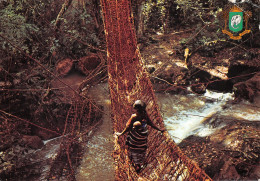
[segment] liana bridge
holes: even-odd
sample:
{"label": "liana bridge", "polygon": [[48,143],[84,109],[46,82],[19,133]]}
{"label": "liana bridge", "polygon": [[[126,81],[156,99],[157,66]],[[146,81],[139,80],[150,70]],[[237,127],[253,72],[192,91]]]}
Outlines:
{"label": "liana bridge", "polygon": [[[110,92],[112,108],[113,128],[115,132],[122,131],[132,112],[132,104],[137,99],[141,99],[147,103],[147,111],[154,123],[163,129],[164,126],[162,117],[160,113],[156,98],[148,74],[144,68],[140,53],[137,47],[137,42],[133,22],[133,17],[131,13],[131,6],[129,0],[101,0],[107,46],[107,52],[108,68]],[[131,164],[125,150],[125,143],[126,135],[115,140],[115,149],[113,155],[115,162],[116,170],[115,172],[116,180],[190,180],[212,180],[195,162],[184,155],[180,149],[174,142],[167,133],[162,134],[154,130],[149,130],[148,145],[146,161],[146,167],[138,174]]]}

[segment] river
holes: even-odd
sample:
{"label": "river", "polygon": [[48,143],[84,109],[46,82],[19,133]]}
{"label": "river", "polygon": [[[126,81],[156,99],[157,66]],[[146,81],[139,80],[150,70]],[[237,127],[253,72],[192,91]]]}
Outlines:
{"label": "river", "polygon": [[238,104],[232,104],[231,102],[233,99],[233,94],[229,93],[219,93],[207,90],[205,94],[200,96],[192,94],[185,95],[181,95],[163,94],[162,93],[156,94],[158,98],[160,107],[161,113],[163,117],[165,125],[169,133],[172,137],[176,143],[180,143],[184,139],[189,136],[192,135],[203,137],[207,136],[213,133],[217,130],[225,126],[225,121],[221,121],[221,123],[216,126],[213,124],[215,120],[213,119],[222,118],[245,120],[249,120],[251,121],[260,120],[260,100],[254,104],[244,101]]}
{"label": "river", "polygon": [[[211,91],[207,91],[204,95],[196,95],[192,94],[184,95],[175,95],[164,93],[158,93],[156,94],[164,121],[167,130],[177,144],[190,135],[194,135],[202,137],[207,136],[213,133],[217,130],[225,126],[225,120],[214,126],[213,122],[218,117],[223,117],[233,119],[248,120],[255,121],[260,120],[260,100],[258,99],[255,104],[244,101],[238,104],[232,104],[233,96],[231,93],[219,93]],[[96,102],[104,107],[104,111],[103,122],[88,142],[85,154],[76,177],[80,181],[86,180],[95,181],[107,181],[114,180],[114,174],[113,159],[111,155],[113,151],[113,137],[112,124],[110,118],[110,106],[109,93],[107,84],[103,83],[90,89],[90,95]]]}
{"label": "river", "polygon": [[109,181],[114,180],[114,164],[113,166],[114,161],[111,155],[114,149],[113,136],[112,122],[110,118],[110,103],[108,85],[106,84],[100,84],[91,88],[90,87],[89,96],[94,99],[96,103],[103,106],[104,112],[103,116],[102,123],[94,132],[92,136],[88,142],[86,146],[82,161],[77,173],[76,176],[77,181]]}

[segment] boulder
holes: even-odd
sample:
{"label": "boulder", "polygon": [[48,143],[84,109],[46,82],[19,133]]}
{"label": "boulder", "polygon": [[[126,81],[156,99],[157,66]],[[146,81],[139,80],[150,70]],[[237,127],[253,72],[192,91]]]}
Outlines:
{"label": "boulder", "polygon": [[[0,180],[48,180],[53,167],[57,167],[57,164],[55,164],[56,159],[60,156],[61,141],[65,138],[61,137],[51,140],[47,141],[40,149],[35,150],[26,148],[19,146],[15,146],[11,148],[6,152],[0,152],[0,160],[3,155],[9,160],[0,164]],[[25,142],[29,143],[33,140],[39,140],[39,137],[33,136],[24,135],[21,141],[25,141]],[[64,160],[63,165],[67,162]]]}
{"label": "boulder", "polygon": [[206,91],[206,86],[203,84],[195,84],[191,86],[191,90],[196,93],[199,94],[204,94]]}
{"label": "boulder", "polygon": [[56,137],[60,135],[58,135],[52,132],[36,127],[33,127],[32,131],[34,135],[35,134],[36,135],[43,140],[48,140]]}
{"label": "boulder", "polygon": [[249,102],[254,102],[254,99],[260,95],[260,72],[259,72],[256,74],[250,79],[244,82],[240,82],[235,84],[233,88],[235,96],[237,100],[244,99],[251,101]]}
{"label": "boulder", "polygon": [[162,79],[167,81],[167,82],[172,84],[175,83],[180,84],[183,80],[188,71],[188,69],[178,66],[175,64],[171,64],[169,65],[163,66],[159,69],[156,70],[157,76],[158,77]]}
{"label": "boulder", "polygon": [[93,54],[94,55],[85,56],[79,59],[78,61],[78,65],[77,67],[83,74],[88,75],[89,75],[89,73],[95,69],[100,65],[101,61],[101,60],[97,55]]}
{"label": "boulder", "polygon": [[241,178],[237,171],[236,170],[235,166],[234,166],[230,160],[226,160],[224,164],[222,168],[221,168],[219,173],[212,179],[217,180],[237,180]]}
{"label": "boulder", "polygon": [[30,147],[31,148],[35,149],[39,149],[43,147],[44,145],[43,141],[37,136],[35,136],[23,135],[22,139],[22,143]]}
{"label": "boulder", "polygon": [[73,67],[73,62],[75,62],[71,59],[68,58],[61,60],[57,62],[56,67],[55,65],[56,72],[58,75],[63,76],[67,75],[72,69]]}

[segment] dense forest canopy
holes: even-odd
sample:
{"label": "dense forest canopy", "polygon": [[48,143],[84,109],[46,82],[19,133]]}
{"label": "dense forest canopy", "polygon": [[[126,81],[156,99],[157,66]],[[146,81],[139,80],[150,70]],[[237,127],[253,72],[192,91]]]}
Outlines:
{"label": "dense forest canopy", "polygon": [[[1,2],[0,20],[1,28],[1,53],[5,57],[22,58],[22,53],[16,48],[20,48],[26,53],[38,59],[44,60],[51,59],[51,57],[57,57],[65,56],[77,58],[88,53],[86,51],[97,51],[100,45],[104,51],[104,41],[102,20],[99,1],[95,0],[89,1],[75,1],[71,0],[61,1],[43,1],[39,0],[35,1],[28,0],[20,1],[16,1],[6,0]],[[133,0],[132,3],[138,37],[140,38],[148,33],[154,33],[158,32],[165,33],[182,29],[193,29],[194,32],[198,32],[203,26],[208,26],[201,31],[197,37],[189,41],[184,39],[180,42],[186,46],[191,46],[195,49],[201,45],[212,41],[227,40],[221,31],[223,22],[220,14],[229,2],[225,1],[217,1],[213,0],[209,1],[198,1],[184,0],[180,1],[154,0],[145,1],[139,0]],[[257,7],[257,0],[242,4],[244,9],[252,11],[254,15],[250,21],[251,28],[253,33],[251,36],[259,32],[259,4]]]}
{"label": "dense forest canopy", "polygon": [[[61,148],[63,154],[58,159],[62,160],[68,154],[72,139],[80,137],[75,128],[80,129],[81,123],[85,121],[82,115],[79,119],[79,123],[73,123],[75,127],[67,126],[64,122],[70,113],[80,111],[84,115],[88,114],[88,118],[100,118],[100,109],[90,102],[85,105],[86,110],[62,101],[62,94],[51,88],[51,80],[61,77],[57,72],[58,63],[62,61],[75,69],[75,64],[89,55],[100,64],[97,71],[100,72],[97,82],[101,80],[106,80],[107,76],[105,59],[106,55],[106,44],[100,0],[0,0],[0,156],[6,154],[6,160],[0,160],[0,176],[4,176],[8,179],[24,173],[13,173],[26,165],[15,166],[19,161],[18,157],[24,156],[24,148],[19,147],[18,156],[14,156],[12,151],[20,142],[22,135],[33,135],[41,128],[51,129],[52,133],[47,133],[46,139],[59,135],[63,135],[73,129],[73,136],[67,140],[70,146]],[[165,45],[160,46],[161,41],[167,44],[167,59],[154,60],[144,53],[143,57],[145,64],[158,64],[158,67],[147,68],[149,73],[157,73],[152,76],[176,89],[181,85],[186,89],[190,84],[195,83],[200,86],[195,92],[200,94],[205,92],[205,88],[215,87],[218,91],[222,88],[230,92],[244,85],[232,86],[241,80],[246,81],[259,71],[259,63],[256,59],[260,57],[260,0],[244,0],[240,1],[228,0],[131,0],[131,5],[138,44],[141,52],[151,45],[157,50]],[[248,22],[251,31],[239,40],[233,40],[226,34],[222,32],[225,25],[223,14],[225,10],[233,6],[234,2],[245,11],[253,13]],[[228,76],[234,77],[244,71],[247,76],[222,82],[222,77],[216,77],[209,75],[205,69],[201,70],[194,66],[188,65],[193,61],[198,64],[219,64],[229,69]],[[174,57],[188,64],[187,68],[175,70],[169,57]],[[253,102],[250,97],[254,90],[250,90],[245,93],[243,88],[239,94],[246,94],[246,98]],[[86,82],[81,86],[82,90],[95,83]],[[257,86],[257,76],[250,85]],[[216,85],[209,85],[212,80],[221,83]],[[212,62],[216,60],[227,60],[230,62]],[[247,170],[241,169],[244,175]],[[174,92],[180,93],[184,88],[180,87],[181,91]],[[254,164],[255,159],[249,159]],[[241,64],[236,60],[243,60]],[[98,59],[96,55],[104,58]],[[202,74],[196,75],[200,70]],[[91,109],[96,111],[92,114]],[[153,78],[153,82],[158,83]]]}

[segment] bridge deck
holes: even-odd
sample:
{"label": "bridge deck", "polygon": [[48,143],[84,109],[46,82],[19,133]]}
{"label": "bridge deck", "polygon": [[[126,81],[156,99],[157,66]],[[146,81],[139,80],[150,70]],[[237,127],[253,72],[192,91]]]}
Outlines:
{"label": "bridge deck", "polygon": [[[127,0],[116,1],[118,0],[101,0],[107,44],[107,50],[108,68],[110,92],[112,107],[113,130],[117,132],[122,131],[132,112],[132,104],[137,99],[141,99],[147,103],[147,111],[154,123],[163,129],[164,125],[163,122],[149,76],[144,68],[138,48],[133,23],[133,19],[130,10],[130,2]],[[146,160],[147,166],[138,174],[131,165],[125,150],[125,144],[126,134],[118,139],[120,140],[115,140],[115,145],[114,156],[116,168],[116,180],[202,180],[211,180],[207,174],[202,170],[198,166],[195,162],[186,157],[170,137],[167,133],[162,134],[155,130],[149,130],[148,145]]]}

